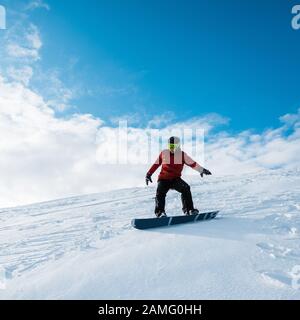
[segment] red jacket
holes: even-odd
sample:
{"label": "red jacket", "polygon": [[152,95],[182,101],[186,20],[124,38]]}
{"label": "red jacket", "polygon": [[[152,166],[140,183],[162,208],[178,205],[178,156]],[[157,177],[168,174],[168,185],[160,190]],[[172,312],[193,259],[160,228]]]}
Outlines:
{"label": "red jacket", "polygon": [[172,153],[167,149],[162,151],[156,161],[149,170],[147,174],[152,175],[157,169],[161,164],[162,166],[161,171],[158,177],[158,181],[161,180],[165,180],[174,179],[180,177],[183,169],[184,163],[197,171],[201,173],[204,169],[199,164],[192,159],[183,151],[179,149],[174,152],[176,153]]}

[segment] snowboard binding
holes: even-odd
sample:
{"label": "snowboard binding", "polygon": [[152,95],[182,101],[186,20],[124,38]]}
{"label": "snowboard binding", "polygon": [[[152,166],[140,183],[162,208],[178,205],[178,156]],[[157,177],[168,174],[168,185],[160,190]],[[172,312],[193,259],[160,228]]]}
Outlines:
{"label": "snowboard binding", "polygon": [[184,213],[184,214],[188,216],[191,215],[195,215],[199,214],[199,210],[197,209],[193,209],[189,210],[185,210]]}
{"label": "snowboard binding", "polygon": [[164,212],[166,211],[159,211],[155,213],[157,218],[160,218],[167,217],[166,213]]}

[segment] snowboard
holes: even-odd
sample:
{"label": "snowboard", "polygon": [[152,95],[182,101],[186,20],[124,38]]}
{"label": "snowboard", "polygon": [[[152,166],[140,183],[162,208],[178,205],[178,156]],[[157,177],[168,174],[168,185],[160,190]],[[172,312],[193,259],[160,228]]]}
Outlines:
{"label": "snowboard", "polygon": [[158,218],[149,218],[134,219],[130,222],[134,228],[142,230],[152,228],[162,227],[167,226],[181,224],[190,222],[194,222],[208,220],[215,218],[219,211],[211,211],[213,212],[198,213],[200,214],[185,216],[186,215],[178,216],[174,216]]}

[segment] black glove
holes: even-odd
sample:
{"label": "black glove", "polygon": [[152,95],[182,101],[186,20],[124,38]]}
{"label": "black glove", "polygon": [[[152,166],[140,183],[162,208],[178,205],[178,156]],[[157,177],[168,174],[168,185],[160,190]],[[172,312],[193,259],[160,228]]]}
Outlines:
{"label": "black glove", "polygon": [[147,174],[145,179],[146,181],[146,185],[150,184],[148,183],[151,182],[152,184],[152,180],[151,175]]}
{"label": "black glove", "polygon": [[208,170],[204,168],[203,169],[203,170],[201,174],[200,174],[202,178],[203,176],[204,175],[212,175],[212,173]]}

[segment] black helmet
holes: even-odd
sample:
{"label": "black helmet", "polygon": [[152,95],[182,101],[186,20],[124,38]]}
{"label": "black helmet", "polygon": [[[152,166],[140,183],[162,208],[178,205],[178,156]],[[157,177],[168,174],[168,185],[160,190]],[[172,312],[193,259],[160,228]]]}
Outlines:
{"label": "black helmet", "polygon": [[174,136],[173,136],[169,138],[168,141],[169,144],[180,144],[180,139],[178,137]]}
{"label": "black helmet", "polygon": [[173,136],[168,139],[168,147],[171,152],[173,152],[178,149],[179,149],[180,145],[180,139],[177,137]]}

